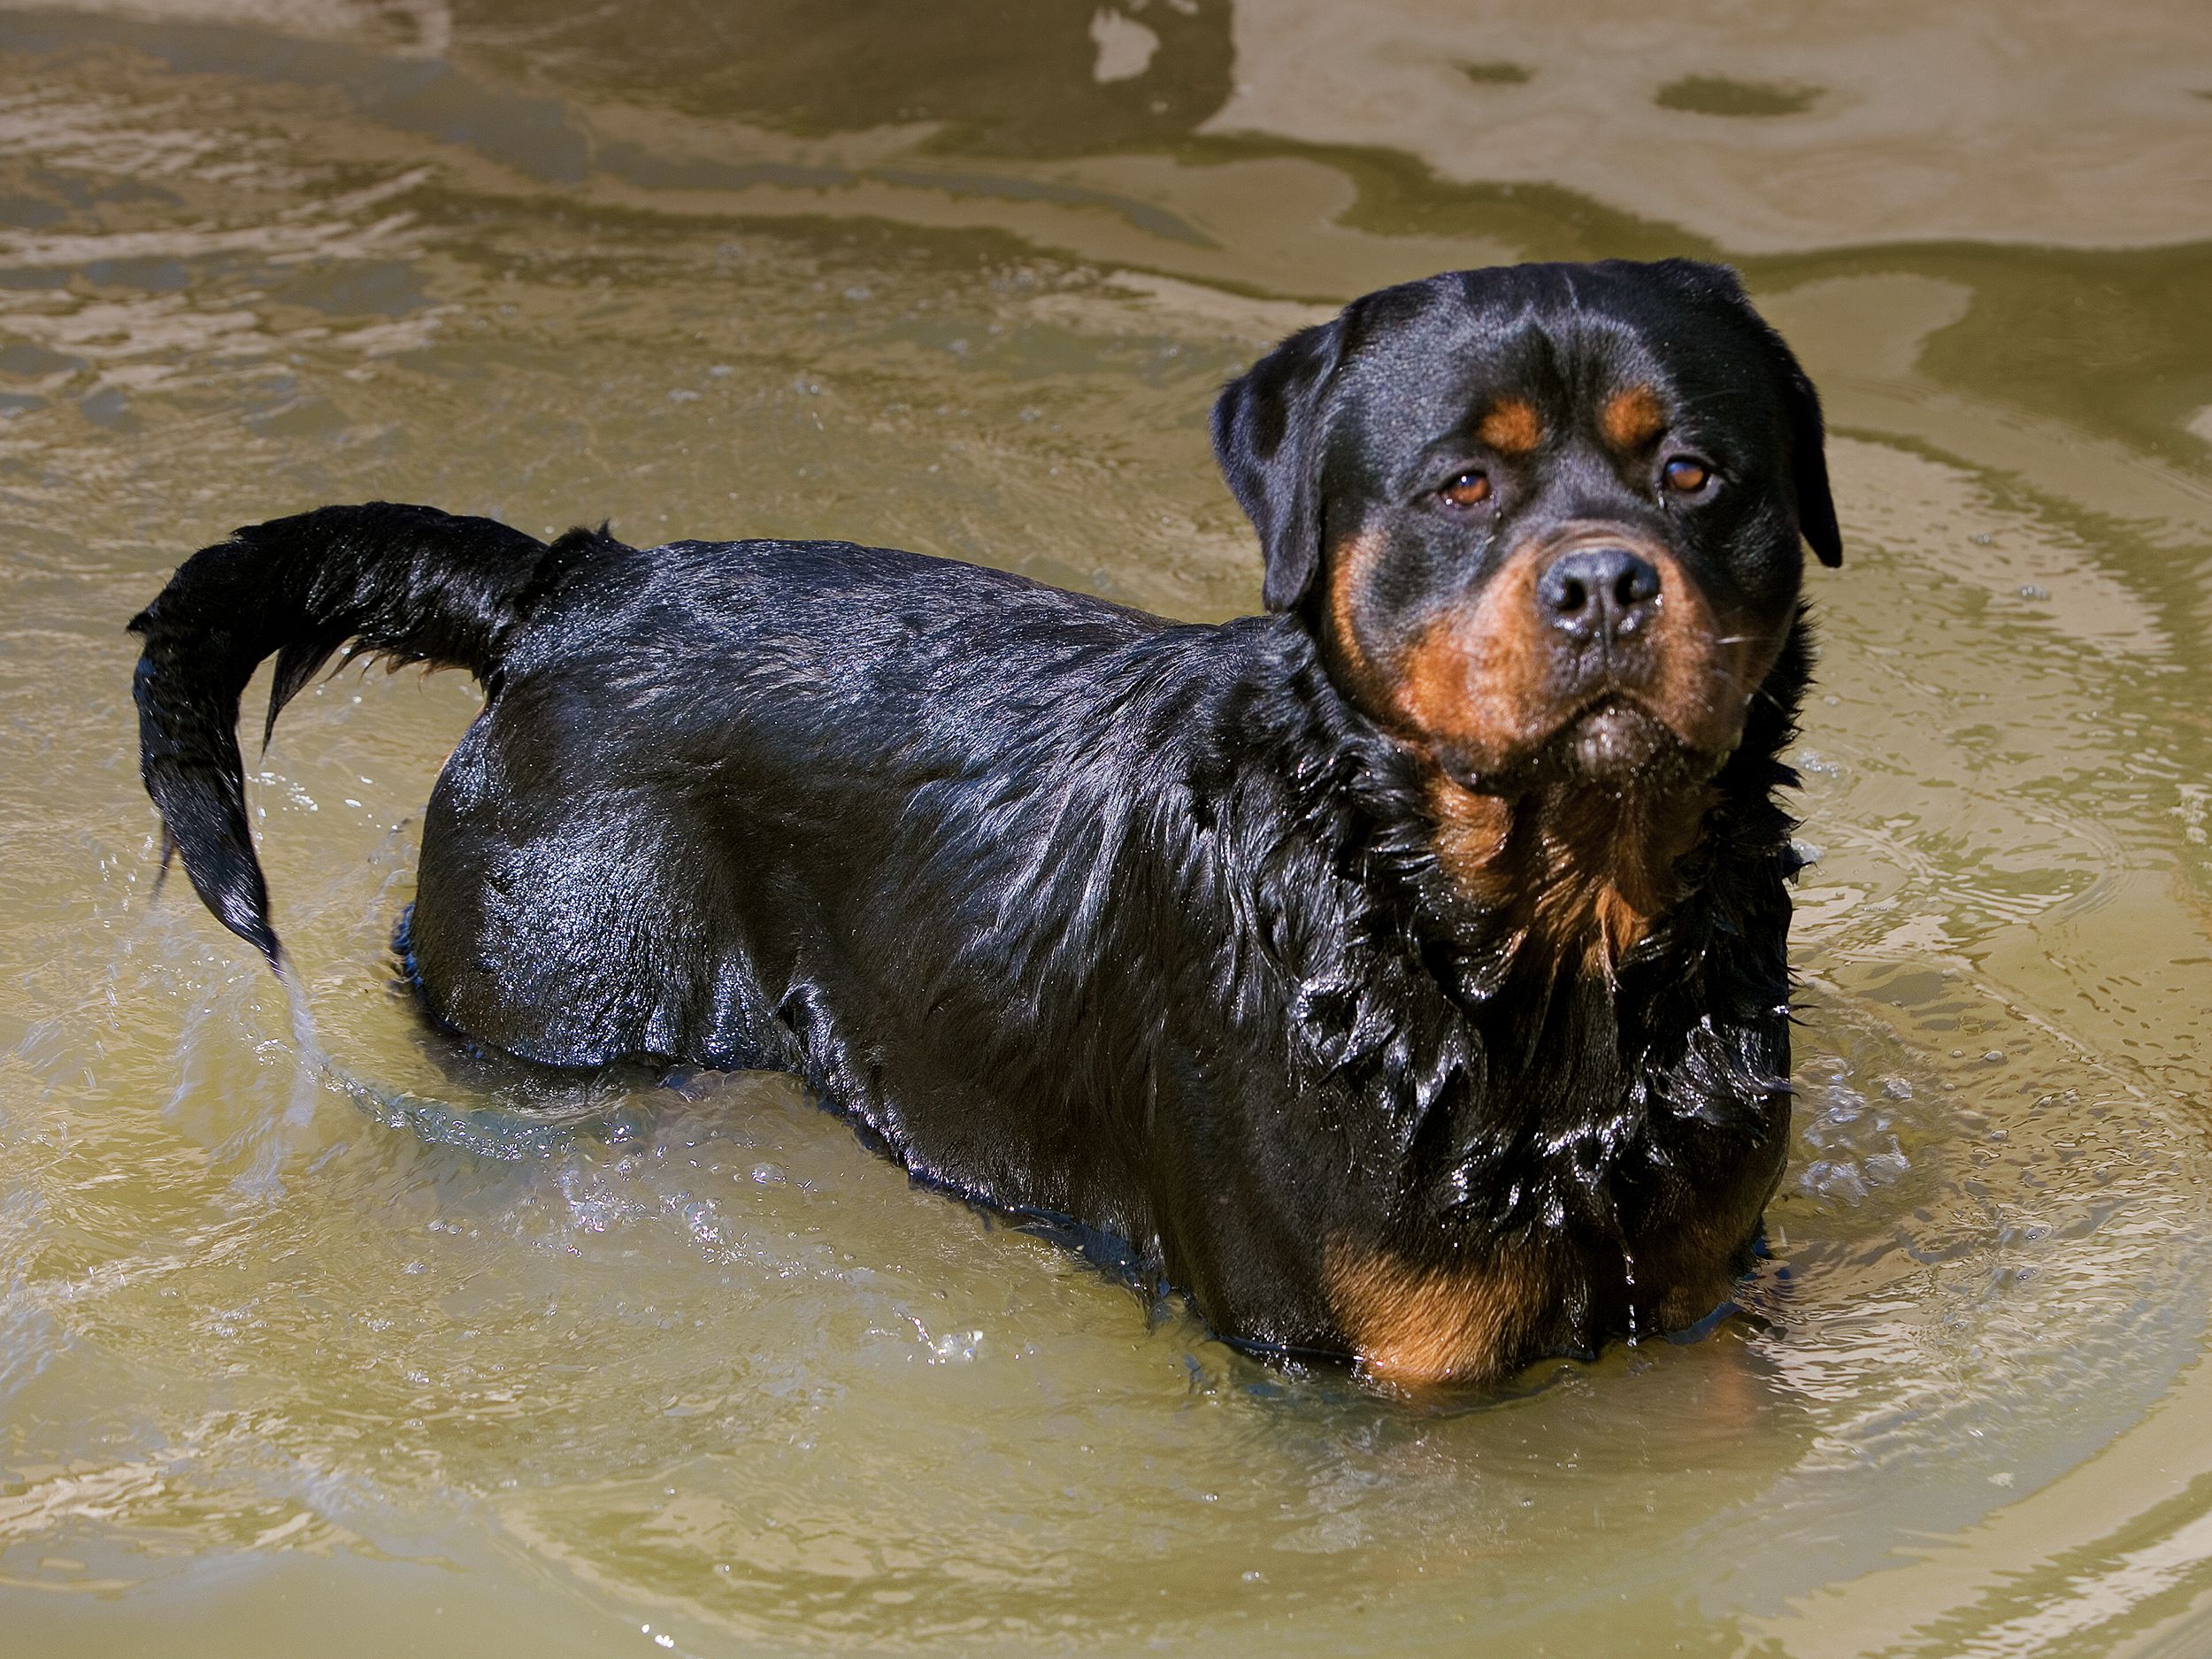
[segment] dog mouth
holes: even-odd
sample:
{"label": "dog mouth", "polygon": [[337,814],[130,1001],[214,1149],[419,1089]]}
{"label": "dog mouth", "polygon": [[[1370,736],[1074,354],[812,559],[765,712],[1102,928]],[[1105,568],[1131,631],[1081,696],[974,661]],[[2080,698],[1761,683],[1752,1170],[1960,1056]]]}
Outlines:
{"label": "dog mouth", "polygon": [[1583,784],[1624,790],[1630,786],[1673,787],[1708,780],[1725,762],[1734,745],[1713,753],[1694,747],[1659,715],[1632,697],[1611,692],[1596,698],[1566,718],[1545,737],[1504,767],[1455,765],[1444,756],[1445,770],[1462,784],[1490,793],[1556,784]]}
{"label": "dog mouth", "polygon": [[1548,744],[1571,770],[1594,780],[1612,780],[1644,771],[1670,750],[1687,757],[1691,750],[1666,724],[1636,703],[1617,696],[1603,699],[1566,721]]}

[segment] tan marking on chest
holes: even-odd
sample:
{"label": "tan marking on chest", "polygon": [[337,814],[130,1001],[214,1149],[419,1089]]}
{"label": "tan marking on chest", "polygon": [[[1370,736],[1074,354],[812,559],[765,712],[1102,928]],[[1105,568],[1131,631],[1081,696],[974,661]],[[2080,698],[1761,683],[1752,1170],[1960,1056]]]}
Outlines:
{"label": "tan marking on chest", "polygon": [[1597,926],[1593,952],[1602,951],[1602,960],[1609,964],[1618,962],[1647,934],[1655,919],[1650,901],[1636,902],[1625,895],[1619,886],[1608,882],[1600,884],[1590,895],[1589,909]]}
{"label": "tan marking on chest", "polygon": [[1635,948],[1678,899],[1675,868],[1702,835],[1706,818],[1721,797],[1709,785],[1649,798],[1592,792],[1565,798],[1507,798],[1472,791],[1438,772],[1429,777],[1426,797],[1433,824],[1431,843],[1439,868],[1464,902],[1512,917],[1523,937],[1542,941],[1554,951],[1579,949],[1589,967],[1602,974]]}
{"label": "tan marking on chest", "polygon": [[1522,1357],[1540,1318],[1555,1300],[1547,1277],[1530,1263],[1503,1255],[1485,1262],[1440,1269],[1412,1263],[1397,1255],[1340,1240],[1331,1240],[1324,1263],[1325,1288],[1331,1311],[1364,1372],[1382,1380],[1410,1386],[1448,1380],[1487,1380],[1502,1374]]}
{"label": "tan marking on chest", "polygon": [[1513,825],[1512,804],[1501,796],[1481,794],[1461,786],[1440,773],[1432,774],[1429,788],[1430,804],[1436,824],[1433,845],[1438,862],[1459,892],[1472,902],[1495,907],[1512,898],[1520,884],[1504,856]]}
{"label": "tan marking on chest", "polygon": [[1609,446],[1624,452],[1637,452],[1656,437],[1668,425],[1665,411],[1654,388],[1640,385],[1614,394],[1601,406],[1599,431]]}
{"label": "tan marking on chest", "polygon": [[1505,397],[1493,403],[1477,427],[1477,435],[1482,442],[1503,455],[1520,456],[1534,451],[1544,440],[1543,420],[1533,404],[1520,397]]}
{"label": "tan marking on chest", "polygon": [[1721,798],[1717,790],[1705,786],[1658,796],[1614,803],[1598,799],[1584,815],[1563,815],[1544,835],[1545,864],[1536,909],[1535,931],[1563,946],[1578,938],[1586,939],[1587,965],[1609,976],[1610,968],[1643,940],[1678,898],[1676,867],[1702,836],[1706,817]]}

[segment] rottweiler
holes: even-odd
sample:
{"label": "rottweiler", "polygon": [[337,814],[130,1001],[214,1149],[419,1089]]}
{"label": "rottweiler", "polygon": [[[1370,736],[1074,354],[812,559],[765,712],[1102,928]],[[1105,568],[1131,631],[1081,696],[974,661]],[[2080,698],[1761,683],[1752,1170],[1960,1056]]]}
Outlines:
{"label": "rottweiler", "polygon": [[434,787],[398,953],[429,1017],[481,1048],[558,1068],[634,1061],[791,1071],[922,1181],[1029,1222],[1112,1240],[1141,1283],[1180,1288],[1223,1339],[1275,1355],[1338,1356],[1394,1384],[1494,1380],[1536,1358],[1698,1324],[1732,1296],[1785,1164],[1789,1119],[1790,736],[1810,666],[1801,547],[1840,562],[1816,389],[1724,268],[1675,259],[1462,271],[1374,292],[1279,345],[1219,396],[1211,431],[1225,480],[1259,532],[1266,615],[1185,625],[987,568],[836,541],[680,541],[641,550],[580,527],[547,544],[495,521],[379,502],[275,519],[196,553],[136,618],[143,779],[199,895],[232,931],[280,962],[246,816],[235,722],[250,674],[276,655],[268,720],[338,651],[468,669],[487,698]]}

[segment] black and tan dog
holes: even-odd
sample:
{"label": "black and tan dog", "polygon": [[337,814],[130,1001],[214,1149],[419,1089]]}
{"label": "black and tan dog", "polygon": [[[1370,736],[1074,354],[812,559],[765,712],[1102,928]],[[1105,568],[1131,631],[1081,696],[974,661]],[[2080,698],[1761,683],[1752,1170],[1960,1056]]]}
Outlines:
{"label": "black and tan dog", "polygon": [[1125,1240],[1141,1272],[1187,1289],[1221,1335],[1262,1349],[1344,1356],[1391,1379],[1480,1379],[1625,1331],[1686,1327],[1729,1297],[1784,1164],[1788,1119],[1786,740],[1809,670],[1800,544],[1839,559],[1815,391],[1725,270],[1674,262],[1517,267],[1450,274],[1371,294],[1285,343],[1225,391],[1214,414],[1218,458],[1264,543],[1267,617],[1187,626],[991,571],[842,542],[685,542],[641,551],[582,529],[546,545],[496,523],[387,503],[327,509],[252,527],[195,556],[137,619],[144,778],[200,895],[233,931],[278,958],[242,795],[237,699],[258,660],[279,656],[269,720],[338,648],[470,669],[488,695],[431,798],[403,961],[433,1018],[485,1048],[562,1067],[637,1058],[795,1071],[925,1179],[999,1209]]}

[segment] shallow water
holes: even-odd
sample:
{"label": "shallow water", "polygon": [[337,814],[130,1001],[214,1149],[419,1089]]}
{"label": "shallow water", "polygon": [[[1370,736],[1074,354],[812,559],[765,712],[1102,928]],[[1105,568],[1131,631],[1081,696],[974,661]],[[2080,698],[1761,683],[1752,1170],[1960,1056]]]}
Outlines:
{"label": "shallow water", "polygon": [[[151,0],[130,8],[0,12],[0,1651],[196,1654],[1055,1647],[1118,1651],[1262,1638],[1282,1650],[1983,1655],[2202,1652],[2212,1644],[2212,1149],[2205,1137],[2212,987],[2212,22],[2179,4],[1850,11],[1576,5],[1054,4],[1010,28],[994,5],[552,8],[415,0]],[[454,1061],[393,987],[385,941],[411,887],[419,808],[476,703],[462,677],[339,673],[288,710],[251,788],[273,891],[329,1070],[296,1036],[282,987],[177,886],[156,897],[155,821],[137,785],[124,620],[185,553],[238,524],[337,499],[422,500],[540,530],[608,517],[624,538],[828,534],[979,559],[1188,618],[1254,608],[1257,554],[1206,452],[1211,392],[1279,334],[1375,283],[1497,258],[1679,252],[1732,258],[1824,388],[1847,563],[1811,577],[1824,664],[1804,721],[1798,1145],[1746,1314],[1706,1338],[1537,1368],[1502,1400],[1410,1404],[1239,1357],[1041,1241],[913,1189],[781,1078],[609,1079],[565,1094]]]}

